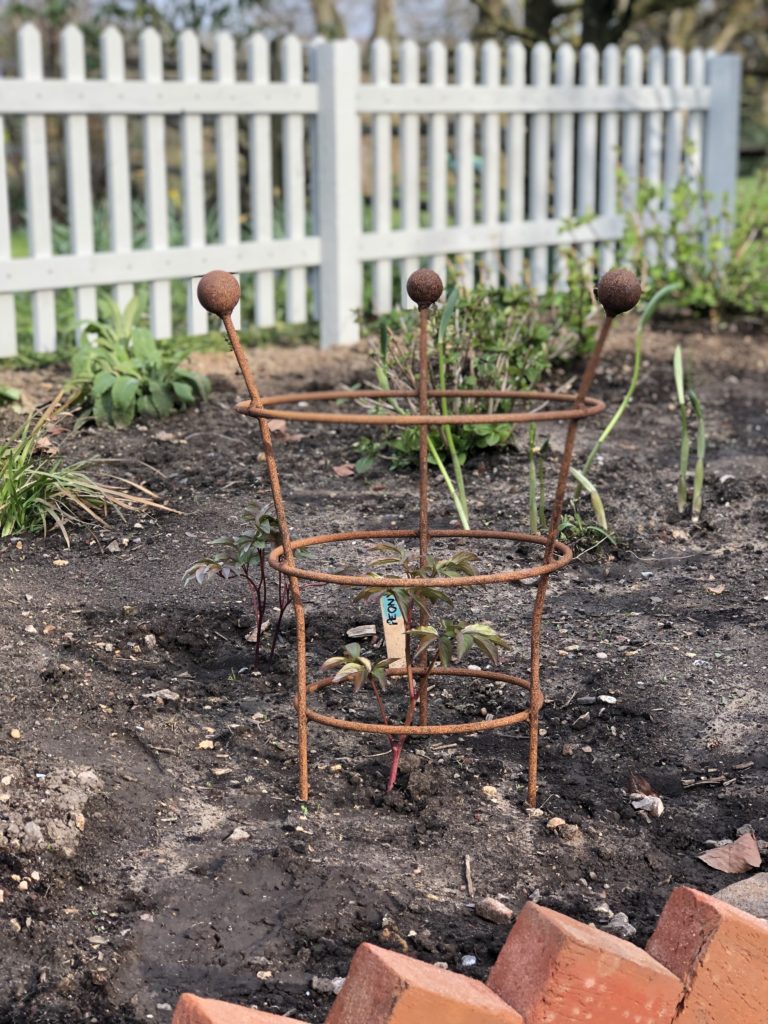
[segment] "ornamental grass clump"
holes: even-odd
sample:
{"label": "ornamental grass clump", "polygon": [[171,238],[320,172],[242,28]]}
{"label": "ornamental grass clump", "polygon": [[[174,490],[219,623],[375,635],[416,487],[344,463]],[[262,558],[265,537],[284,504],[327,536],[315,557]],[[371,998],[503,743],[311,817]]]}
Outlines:
{"label": "ornamental grass clump", "polygon": [[60,393],[42,412],[33,411],[13,436],[0,444],[0,536],[5,537],[18,534],[46,534],[51,527],[58,529],[68,547],[71,543],[67,527],[96,523],[106,527],[105,517],[111,510],[135,512],[149,508],[165,511],[175,511],[157,501],[154,493],[135,481],[111,474],[107,481],[95,479],[90,471],[110,464],[112,460],[91,458],[68,463],[59,454],[51,436],[64,431],[59,422],[71,402]]}

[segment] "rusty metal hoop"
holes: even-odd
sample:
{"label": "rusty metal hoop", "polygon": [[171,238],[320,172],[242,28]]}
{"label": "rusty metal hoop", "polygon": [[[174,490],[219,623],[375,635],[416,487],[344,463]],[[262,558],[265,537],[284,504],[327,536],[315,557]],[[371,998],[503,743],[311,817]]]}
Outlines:
{"label": "rusty metal hoop", "polygon": [[[288,578],[295,613],[297,642],[297,684],[295,701],[298,723],[299,797],[308,798],[308,722],[344,730],[396,736],[426,736],[477,733],[524,722],[528,722],[528,804],[536,806],[539,714],[544,701],[540,683],[542,618],[549,576],[571,563],[573,551],[557,539],[578,423],[605,410],[604,403],[588,394],[614,317],[635,305],[640,292],[629,288],[620,271],[610,271],[602,282],[616,276],[620,289],[604,306],[608,311],[576,392],[434,389],[428,386],[428,304],[415,293],[420,318],[418,390],[334,390],[261,397],[230,315],[240,293],[234,278],[217,271],[203,277],[198,293],[204,306],[221,317],[246,385],[250,399],[235,406],[238,412],[257,418],[282,543],[269,554],[269,564]],[[308,706],[308,697],[334,684],[330,678],[307,682],[307,632],[300,585],[301,579],[354,587],[379,586],[405,588],[423,585],[423,579],[340,574],[302,568],[295,563],[299,548],[342,543],[359,539],[402,538],[418,539],[422,565],[432,539],[445,537],[510,540],[544,547],[542,562],[527,568],[470,576],[429,579],[430,587],[458,587],[513,583],[536,577],[537,583],[530,629],[530,678],[485,670],[435,667],[428,673],[424,662],[410,667],[414,676],[419,677],[419,724],[352,721],[321,713]],[[419,529],[336,533],[291,540],[269,425],[270,417],[296,421],[379,426],[419,426]],[[568,428],[546,535],[484,530],[430,530],[428,510],[428,427],[451,424],[547,422],[554,420],[567,421]],[[488,720],[435,725],[428,722],[427,681],[429,675],[495,680],[528,690],[528,706],[523,710]],[[539,407],[518,412],[447,414],[430,413],[429,401],[455,397],[539,402]],[[311,409],[312,403],[381,398],[418,399],[418,413],[388,414]],[[388,670],[394,677],[404,672]]]}

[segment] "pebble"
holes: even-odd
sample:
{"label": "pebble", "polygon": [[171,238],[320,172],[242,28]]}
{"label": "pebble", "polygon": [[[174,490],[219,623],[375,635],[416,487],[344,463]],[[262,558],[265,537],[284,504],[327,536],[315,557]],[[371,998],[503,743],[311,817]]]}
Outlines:
{"label": "pebble", "polygon": [[605,923],[609,923],[613,917],[613,912],[607,902],[603,901],[594,907],[594,912],[600,922]]}
{"label": "pebble", "polygon": [[715,894],[717,898],[728,904],[746,912],[758,918],[768,921],[768,872],[762,871],[744,879],[726,886]]}
{"label": "pebble", "polygon": [[534,818],[543,817],[544,812],[541,808],[533,807],[526,807],[526,813],[529,818]]}
{"label": "pebble", "polygon": [[338,977],[330,978],[317,976],[313,976],[311,983],[312,989],[322,994],[338,995],[345,983],[345,977]]}
{"label": "pebble", "polygon": [[476,966],[477,962],[477,956],[470,954],[468,954],[461,957],[461,967],[468,968]]}
{"label": "pebble", "polygon": [[21,733],[19,729],[14,728],[9,731],[10,738],[18,741],[21,737]]}
{"label": "pebble", "polygon": [[547,829],[554,831],[555,830],[566,824],[566,822],[563,818],[559,817],[552,817],[547,821],[546,825]]}
{"label": "pebble", "polygon": [[250,839],[250,833],[241,827],[236,827],[227,838],[227,842],[235,843],[244,841]]}
{"label": "pebble", "polygon": [[605,704],[611,705],[615,705],[617,702],[617,698],[611,695],[599,695],[598,698],[599,701]]}
{"label": "pebble", "polygon": [[492,897],[486,897],[475,903],[475,914],[482,919],[495,923],[506,925],[511,924],[514,918],[514,912],[502,902]]}
{"label": "pebble", "polygon": [[574,731],[579,731],[585,729],[589,724],[591,720],[591,715],[589,710],[575,719],[571,726]]}
{"label": "pebble", "polygon": [[490,785],[486,785],[482,787],[483,796],[490,801],[495,801],[498,797],[498,791],[497,787]]}
{"label": "pebble", "polygon": [[635,927],[631,925],[626,914],[620,912],[613,915],[609,922],[603,926],[602,930],[623,939],[630,939],[635,936],[637,931]]}

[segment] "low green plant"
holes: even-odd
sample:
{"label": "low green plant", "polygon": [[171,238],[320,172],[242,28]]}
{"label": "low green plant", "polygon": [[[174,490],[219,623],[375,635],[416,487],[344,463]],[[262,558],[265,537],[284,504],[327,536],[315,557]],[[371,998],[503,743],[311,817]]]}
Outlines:
{"label": "low green plant", "polygon": [[103,296],[99,302],[100,320],[85,324],[81,343],[72,357],[70,382],[84,418],[93,419],[98,425],[107,424],[122,427],[130,425],[135,418],[143,416],[166,417],[207,397],[211,386],[208,377],[180,367],[191,351],[190,343],[155,340],[148,328],[140,325],[141,299],[135,295],[122,312],[111,297]]}
{"label": "low green plant", "polygon": [[703,190],[700,182],[683,176],[671,190],[662,185],[640,181],[631,207],[625,208],[626,226],[621,245],[622,259],[634,266],[645,285],[655,292],[667,284],[674,286],[674,305],[710,315],[747,314],[764,316],[768,302],[768,172],[763,171],[739,181],[733,211],[718,197]]}
{"label": "low green plant", "polygon": [[[479,287],[470,292],[452,290],[433,325],[430,371],[434,384],[442,390],[529,390],[552,366],[589,349],[594,339],[595,329],[586,319],[593,306],[592,291],[572,260],[572,289],[538,296],[526,287]],[[514,434],[510,423],[483,423],[430,429],[429,436],[429,462],[438,468],[456,508],[462,527],[469,528],[469,513],[461,468],[471,455],[507,444]],[[416,390],[418,369],[418,322],[412,311],[397,310],[377,321],[378,339],[372,350],[377,386],[387,390]],[[420,429],[416,426],[381,432],[376,439],[367,438],[358,443],[357,472],[366,472],[379,456],[389,461],[394,470],[410,466],[418,460]],[[441,414],[492,413],[510,411],[514,401],[503,397],[478,399],[469,394],[440,400]],[[360,399],[367,408],[383,414],[417,412],[416,399]]]}
{"label": "low green plant", "polygon": [[[476,556],[469,551],[460,551],[446,558],[427,557],[423,560],[399,544],[381,543],[373,548],[380,556],[371,562],[370,575],[377,575],[376,569],[387,567],[403,578],[423,580],[423,585],[412,587],[369,586],[360,590],[359,599],[387,596],[395,599],[402,613],[406,637],[404,670],[408,691],[408,704],[403,724],[410,727],[427,687],[431,673],[438,663],[447,668],[453,661],[460,661],[475,647],[495,664],[499,661],[499,650],[509,646],[490,623],[458,621],[447,617],[433,619],[434,607],[439,601],[451,608],[454,601],[444,589],[429,585],[430,578],[472,575]],[[360,644],[348,644],[341,655],[327,659],[321,668],[334,671],[333,682],[352,682],[356,691],[368,682],[372,689],[383,725],[391,725],[383,695],[392,676],[391,659],[382,659],[375,663],[363,656]],[[386,788],[390,792],[396,782],[401,755],[407,736],[394,732],[388,736],[392,758]]]}
{"label": "low green plant", "polygon": [[285,612],[291,600],[288,579],[281,573],[271,573],[268,561],[268,553],[280,543],[279,525],[269,504],[260,509],[248,509],[243,513],[241,531],[235,535],[220,537],[212,542],[213,552],[212,557],[200,559],[188,568],[183,577],[184,586],[193,580],[200,584],[217,575],[223,579],[240,578],[245,580],[251,599],[255,623],[254,636],[256,660],[260,657],[262,635],[266,628],[270,596],[275,584],[277,588],[277,618],[273,629],[269,656],[273,657]]}
{"label": "low green plant", "polygon": [[673,357],[673,371],[681,432],[677,494],[678,511],[682,514],[685,510],[688,500],[688,490],[687,481],[690,456],[687,403],[689,402],[697,423],[696,444],[696,455],[691,502],[691,520],[695,523],[699,521],[703,499],[703,491],[707,437],[702,407],[696,392],[685,384],[685,372],[682,347],[677,344]]}
{"label": "low green plant", "polygon": [[67,526],[90,522],[106,525],[104,518],[110,510],[135,512],[147,508],[174,511],[156,501],[153,492],[132,480],[112,475],[108,481],[98,480],[91,475],[91,469],[108,464],[109,460],[93,458],[67,463],[58,453],[51,435],[61,432],[60,419],[67,407],[61,393],[41,413],[34,411],[27,416],[17,432],[9,439],[0,443],[0,537],[29,533],[47,533],[51,526],[58,529],[68,547],[70,542]]}

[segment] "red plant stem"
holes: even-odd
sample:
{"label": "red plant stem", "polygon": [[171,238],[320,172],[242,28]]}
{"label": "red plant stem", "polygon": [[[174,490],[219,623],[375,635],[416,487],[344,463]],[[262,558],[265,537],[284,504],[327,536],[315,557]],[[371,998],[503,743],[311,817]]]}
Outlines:
{"label": "red plant stem", "polygon": [[255,660],[258,661],[260,653],[261,635],[261,628],[264,616],[266,601],[265,597],[262,593],[260,586],[256,584],[247,569],[243,569],[243,574],[250,588],[253,609],[256,626],[257,635],[254,654]]}

